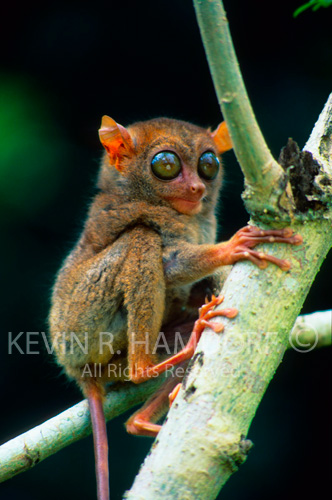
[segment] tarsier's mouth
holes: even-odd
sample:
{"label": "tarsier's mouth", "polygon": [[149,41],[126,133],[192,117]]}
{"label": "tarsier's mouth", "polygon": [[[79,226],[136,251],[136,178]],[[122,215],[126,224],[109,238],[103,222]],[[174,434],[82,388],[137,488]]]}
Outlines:
{"label": "tarsier's mouth", "polygon": [[199,199],[195,201],[182,198],[169,198],[169,200],[168,200],[171,204],[173,208],[174,208],[179,212],[190,215],[195,214],[196,214],[201,210],[202,204],[202,198]]}

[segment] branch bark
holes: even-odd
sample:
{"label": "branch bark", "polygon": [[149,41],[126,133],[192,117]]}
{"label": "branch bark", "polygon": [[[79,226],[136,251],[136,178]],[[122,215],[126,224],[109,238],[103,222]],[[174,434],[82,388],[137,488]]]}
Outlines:
{"label": "branch bark", "polygon": [[[87,401],[83,400],[79,403],[32,429],[0,446],[0,483],[20,473],[28,470],[55,453],[75,442],[91,434],[91,421]],[[290,341],[289,348],[295,348],[307,352],[319,347],[331,345],[331,326],[332,310],[310,314],[298,317],[289,339]],[[158,389],[165,379],[163,375],[156,379],[140,385],[124,384],[116,390],[113,390],[107,395],[105,405],[105,419],[109,421],[136,405],[141,403]]]}

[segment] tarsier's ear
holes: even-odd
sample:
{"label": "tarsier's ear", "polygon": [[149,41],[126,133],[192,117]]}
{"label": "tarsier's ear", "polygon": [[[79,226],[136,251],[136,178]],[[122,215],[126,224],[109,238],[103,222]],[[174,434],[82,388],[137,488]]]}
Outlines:
{"label": "tarsier's ear", "polygon": [[217,147],[219,155],[229,150],[233,147],[230,136],[227,127],[225,120],[219,124],[219,125],[215,131],[211,133],[213,139]]}
{"label": "tarsier's ear", "polygon": [[99,130],[99,137],[102,144],[106,150],[112,164],[120,171],[122,170],[121,161],[123,156],[134,153],[135,149],[132,139],[126,128],[116,122],[107,115],[103,116],[101,126]]}

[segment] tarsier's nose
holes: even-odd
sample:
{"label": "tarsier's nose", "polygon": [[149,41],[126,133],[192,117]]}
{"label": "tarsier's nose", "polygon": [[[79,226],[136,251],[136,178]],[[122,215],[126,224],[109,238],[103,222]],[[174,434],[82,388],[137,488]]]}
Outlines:
{"label": "tarsier's nose", "polygon": [[200,199],[204,194],[206,188],[204,184],[201,182],[194,182],[190,184],[190,190],[191,194],[195,195],[195,198]]}

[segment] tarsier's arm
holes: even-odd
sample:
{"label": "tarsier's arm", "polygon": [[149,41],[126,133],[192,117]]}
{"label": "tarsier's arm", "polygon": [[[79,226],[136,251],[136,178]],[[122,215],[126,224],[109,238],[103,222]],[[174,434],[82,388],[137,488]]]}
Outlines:
{"label": "tarsier's arm", "polygon": [[211,245],[191,245],[184,242],[176,248],[171,247],[166,250],[164,258],[165,262],[164,268],[166,285],[171,287],[195,281],[213,273],[221,266],[234,264],[240,260],[249,260],[262,269],[266,267],[268,262],[272,262],[285,271],[290,268],[290,263],[286,261],[262,252],[258,252],[252,249],[260,243],[269,243],[278,242],[298,245],[303,241],[299,235],[293,235],[291,228],[286,228],[282,230],[274,230],[264,231],[252,226],[248,226],[238,231],[229,241]]}

